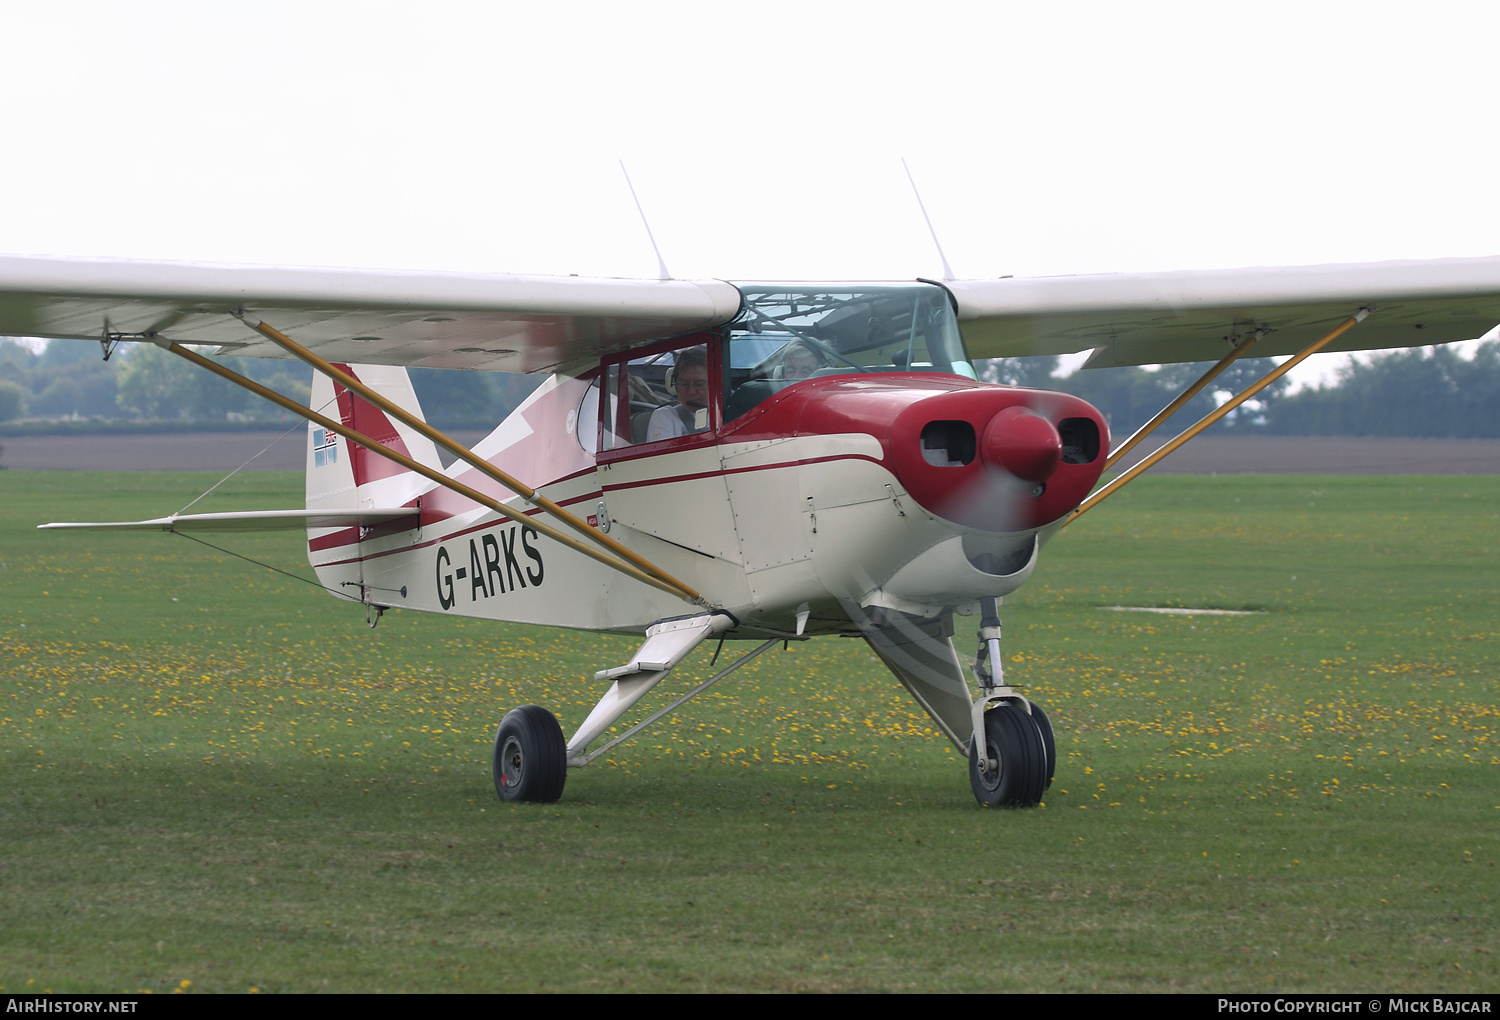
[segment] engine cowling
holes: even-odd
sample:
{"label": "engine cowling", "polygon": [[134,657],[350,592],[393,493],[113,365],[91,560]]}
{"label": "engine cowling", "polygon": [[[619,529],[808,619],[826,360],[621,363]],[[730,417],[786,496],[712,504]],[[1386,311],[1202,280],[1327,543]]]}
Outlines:
{"label": "engine cowling", "polygon": [[1109,445],[1108,426],[1099,411],[1080,398],[1057,392],[977,383],[954,376],[906,373],[812,379],[781,391],[727,429],[739,440],[802,434],[863,432],[880,440],[885,461],[910,495],[929,513],[964,528],[991,533],[1013,533],[1042,527],[1067,515],[1089,494],[1101,475]]}
{"label": "engine cowling", "polygon": [[1101,475],[1108,444],[1108,430],[1100,412],[1081,399],[1057,392],[999,387],[984,387],[931,395],[913,402],[897,416],[890,430],[889,447],[895,472],[913,498],[932,513],[963,527],[992,532],[1015,532],[1043,526],[1069,514],[1087,495]]}

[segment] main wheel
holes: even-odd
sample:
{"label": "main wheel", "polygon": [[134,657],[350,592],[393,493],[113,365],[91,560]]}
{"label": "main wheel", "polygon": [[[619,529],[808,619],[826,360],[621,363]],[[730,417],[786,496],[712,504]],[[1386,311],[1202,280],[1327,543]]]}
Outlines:
{"label": "main wheel", "polygon": [[971,784],[977,800],[985,806],[1030,807],[1039,803],[1046,786],[1048,761],[1039,729],[1024,710],[1008,703],[1003,703],[986,712],[983,720],[989,768],[979,769],[977,749],[971,746],[970,762]]}
{"label": "main wheel", "polygon": [[1038,731],[1042,742],[1046,761],[1045,772],[1046,779],[1043,789],[1049,789],[1055,775],[1056,763],[1056,749],[1054,732],[1049,719],[1041,707],[1036,702],[1031,702],[1031,709],[1030,718]]}
{"label": "main wheel", "polygon": [[527,705],[516,708],[507,714],[498,728],[494,744],[493,775],[497,793],[501,800],[515,802],[553,803],[561,797],[566,779],[566,747],[560,725],[553,714],[540,706]]}

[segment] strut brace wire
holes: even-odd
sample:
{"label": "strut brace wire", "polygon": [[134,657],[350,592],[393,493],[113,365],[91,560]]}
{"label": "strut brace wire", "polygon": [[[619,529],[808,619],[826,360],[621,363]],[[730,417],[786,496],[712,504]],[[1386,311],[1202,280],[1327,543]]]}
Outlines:
{"label": "strut brace wire", "polygon": [[330,593],[345,601],[358,601],[347,594],[317,582],[263,562],[218,546],[189,534],[175,530],[170,533],[247,562],[259,566]]}
{"label": "strut brace wire", "polygon": [[[305,425],[306,421],[298,421],[291,429],[277,437],[264,447],[188,503],[176,512],[179,516],[191,507],[203,499],[277,444]],[[334,397],[317,410],[321,411],[338,398]]]}

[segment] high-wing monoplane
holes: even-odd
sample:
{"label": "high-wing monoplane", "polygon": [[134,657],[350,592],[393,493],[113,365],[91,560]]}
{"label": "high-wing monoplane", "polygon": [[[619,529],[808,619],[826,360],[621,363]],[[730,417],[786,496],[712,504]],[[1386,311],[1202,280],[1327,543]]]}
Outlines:
{"label": "high-wing monoplane", "polygon": [[[596,673],[602,699],[570,738],[547,708],[525,705],[506,714],[495,735],[493,780],[502,799],[551,802],[562,794],[566,775],[777,643],[834,635],[861,636],[969,761],[973,793],[986,805],[1034,806],[1052,780],[1056,752],[1046,712],[1004,680],[1001,650],[1001,600],[1028,580],[1047,541],[1120,485],[1313,353],[1421,345],[1480,337],[1500,322],[1500,258],[1047,278],[853,283],[650,281],[251,267],[5,256],[0,259],[0,334],[156,344],[308,418],[305,508],[46,527],[169,530],[306,529],[308,558],[323,586],[376,615],[392,608],[642,635],[636,655]],[[1088,367],[1212,361],[1215,366],[1135,436],[1115,445],[1098,410],[1068,394],[979,382],[972,359],[1086,352]],[[425,423],[406,366],[547,374],[544,384],[471,450]],[[1127,473],[1095,489],[1119,456],[1249,350],[1293,357]],[[760,642],[678,701],[599,746],[600,737],[698,644],[719,637]],[[303,408],[192,348],[203,344],[237,356],[296,358],[316,370],[310,406]],[[955,637],[972,642],[973,660],[959,653]]]}

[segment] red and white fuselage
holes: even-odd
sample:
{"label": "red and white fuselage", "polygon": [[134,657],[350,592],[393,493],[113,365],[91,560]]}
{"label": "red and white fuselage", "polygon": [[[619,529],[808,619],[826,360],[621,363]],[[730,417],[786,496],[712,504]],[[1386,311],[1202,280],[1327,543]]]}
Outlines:
{"label": "red and white fuselage", "polygon": [[[1097,482],[1108,449],[1107,427],[1095,408],[1067,394],[994,385],[928,371],[830,375],[794,382],[727,424],[715,404],[710,427],[696,434],[601,450],[597,368],[577,375],[555,374],[474,450],[515,477],[536,480],[536,489],[700,591],[753,631],[793,632],[800,609],[807,634],[850,630],[850,605],[929,618],[951,610],[967,615],[979,599],[1010,593],[1028,578],[1040,547]],[[684,602],[607,568],[536,533],[318,430],[309,430],[307,506],[411,506],[413,517],[383,527],[309,533],[309,556],[324,584],[387,606],[548,625],[642,633],[652,622],[691,611]],[[343,420],[366,434],[384,436],[417,460],[437,460],[430,443],[343,391],[337,398]],[[416,404],[400,369],[355,367],[355,374],[404,404]],[[448,469],[450,476],[521,509],[529,505],[461,461]],[[326,381],[314,395],[314,407],[334,397]]]}

